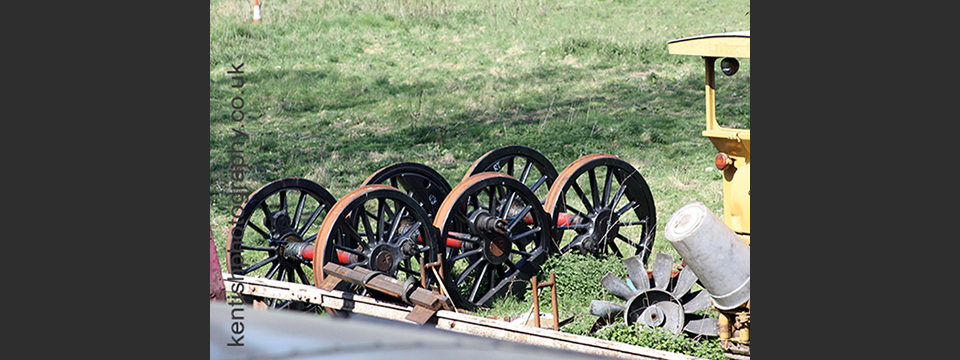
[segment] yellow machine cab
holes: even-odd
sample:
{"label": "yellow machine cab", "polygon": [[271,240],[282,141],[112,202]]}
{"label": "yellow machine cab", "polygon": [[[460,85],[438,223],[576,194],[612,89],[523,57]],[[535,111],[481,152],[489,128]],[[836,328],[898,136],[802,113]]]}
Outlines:
{"label": "yellow machine cab", "polygon": [[668,42],[668,52],[673,55],[701,56],[704,60],[705,75],[706,128],[701,134],[709,139],[719,152],[715,158],[717,168],[723,170],[723,221],[732,229],[749,245],[750,238],[750,130],[721,127],[717,122],[716,113],[715,91],[716,87],[715,76],[716,61],[721,58],[720,67],[722,74],[733,76],[739,68],[739,59],[750,58],[750,31],[737,31],[688,37]]}

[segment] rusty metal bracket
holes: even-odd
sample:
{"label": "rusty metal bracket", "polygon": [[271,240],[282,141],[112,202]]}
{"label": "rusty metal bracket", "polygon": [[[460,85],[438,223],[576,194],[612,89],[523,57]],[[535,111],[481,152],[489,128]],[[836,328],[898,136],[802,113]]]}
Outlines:
{"label": "rusty metal bracket", "polygon": [[534,323],[535,327],[540,328],[539,294],[538,289],[542,287],[551,287],[551,300],[553,320],[554,323],[553,330],[559,331],[559,326],[558,305],[555,275],[554,273],[550,273],[550,280],[546,282],[538,284],[536,276],[531,277],[531,281],[533,296],[533,311],[535,316]]}

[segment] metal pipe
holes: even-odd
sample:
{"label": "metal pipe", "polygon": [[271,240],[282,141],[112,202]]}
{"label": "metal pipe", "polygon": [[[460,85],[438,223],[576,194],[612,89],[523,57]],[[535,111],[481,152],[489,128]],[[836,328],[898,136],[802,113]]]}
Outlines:
{"label": "metal pipe", "polygon": [[750,299],[750,248],[735,232],[724,224],[720,218],[705,207],[702,203],[694,202],[681,207],[669,219],[665,228],[665,236],[694,272],[704,287],[710,294],[714,304],[718,309],[725,310],[736,308]]}
{"label": "metal pipe", "polygon": [[539,296],[538,288],[550,286],[551,290],[552,312],[554,325],[553,328],[555,331],[559,331],[559,323],[558,304],[556,288],[555,273],[550,273],[550,281],[538,284],[536,276],[531,277],[531,282],[533,293],[533,305],[534,307],[533,312],[535,317],[534,322],[535,327],[540,328]]}

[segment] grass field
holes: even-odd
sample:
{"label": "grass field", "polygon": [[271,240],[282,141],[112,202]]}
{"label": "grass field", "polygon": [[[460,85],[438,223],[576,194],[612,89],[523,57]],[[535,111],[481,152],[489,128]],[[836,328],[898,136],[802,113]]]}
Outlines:
{"label": "grass field", "polygon": [[[701,58],[667,55],[667,41],[694,35],[750,29],[749,1],[627,0],[415,0],[261,1],[263,22],[252,23],[252,1],[210,0],[210,219],[216,243],[222,250],[229,232],[231,186],[250,192],[275,179],[294,176],[316,181],[337,198],[356,188],[373,171],[401,161],[419,162],[434,168],[455,187],[475,158],[502,145],[521,144],[541,151],[559,171],[581,156],[600,152],[618,156],[637,168],[651,188],[659,217],[655,250],[676,254],[661,233],[666,220],[678,207],[699,200],[719,215],[721,211],[720,172],[713,167],[714,147],[699,133],[704,129],[703,72]],[[750,61],[742,58],[740,72],[732,77],[718,76],[717,113],[722,125],[750,128]],[[238,128],[248,135],[242,145],[245,164],[242,180],[230,177],[230,151]],[[243,88],[229,71],[242,64]],[[236,107],[242,107],[243,120],[236,121]]]}

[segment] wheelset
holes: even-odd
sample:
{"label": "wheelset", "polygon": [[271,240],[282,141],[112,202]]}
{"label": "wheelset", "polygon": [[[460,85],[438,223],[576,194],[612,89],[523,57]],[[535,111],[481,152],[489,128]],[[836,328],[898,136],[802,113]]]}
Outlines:
{"label": "wheelset", "polygon": [[[311,259],[300,256],[297,250],[313,244],[322,222],[336,200],[325,188],[310,180],[299,178],[283,178],[267,184],[253,192],[241,206],[236,216],[236,223],[232,226],[227,244],[227,262],[230,273],[253,277],[259,277],[311,285],[313,280]],[[267,304],[272,307],[283,308],[289,307],[296,302],[271,300]]]}
{"label": "wheelset", "polygon": [[[430,287],[438,283],[434,276],[421,276],[425,264],[436,261],[443,250],[438,243],[436,231],[432,228],[429,216],[416,200],[396,188],[380,184],[364,185],[349,193],[334,204],[317,235],[317,245],[313,250],[314,281],[318,284],[324,280],[323,266],[328,263],[334,263],[350,268],[362,267],[385,274],[400,280],[408,280]],[[361,287],[355,286],[344,290],[362,294],[366,293]]]}
{"label": "wheelset", "polygon": [[528,186],[511,176],[496,172],[485,172],[469,177],[454,188],[441,205],[433,224],[448,247],[448,257],[443,260],[443,283],[451,298],[457,306],[469,310],[488,305],[495,299],[509,293],[519,294],[525,291],[525,282],[538,271],[540,265],[546,257],[553,227],[549,225],[550,219],[537,198]]}
{"label": "wheelset", "polygon": [[616,156],[604,154],[591,154],[576,160],[563,170],[550,190],[544,207],[551,215],[556,226],[555,241],[551,244],[553,250],[561,253],[574,252],[597,255],[613,255],[622,258],[638,254],[645,264],[652,250],[656,226],[656,215],[654,202],[649,187],[638,171],[630,164]]}

